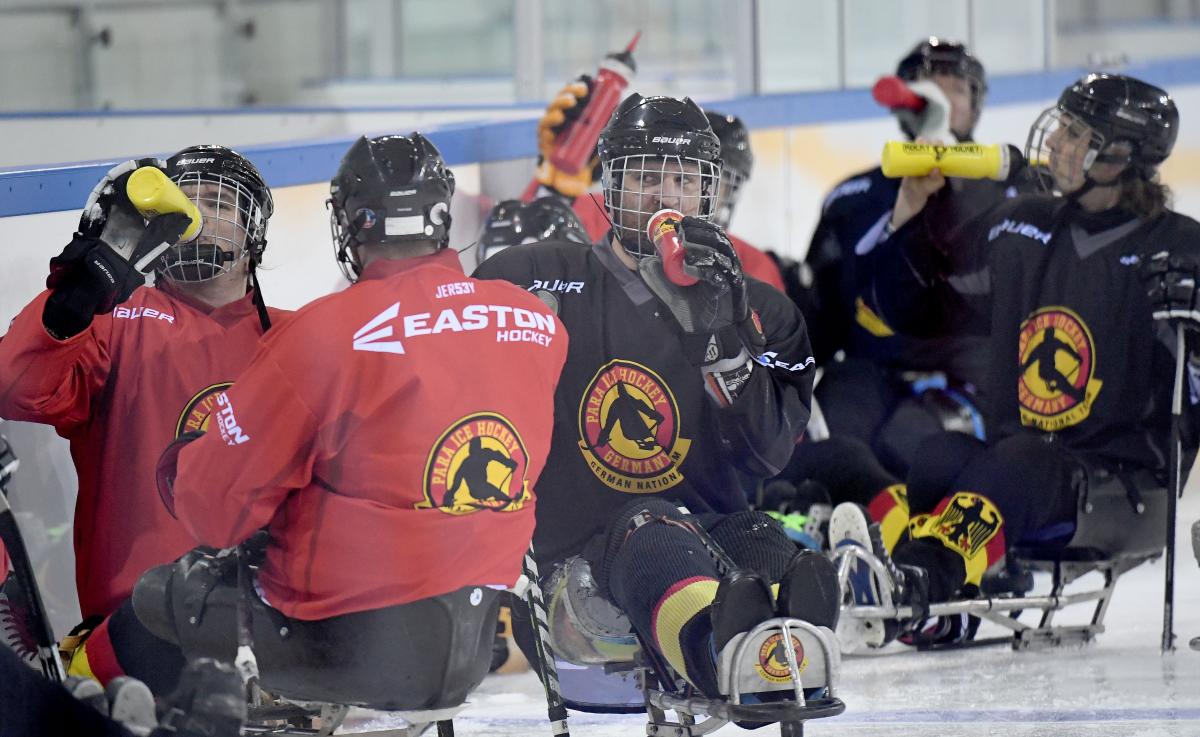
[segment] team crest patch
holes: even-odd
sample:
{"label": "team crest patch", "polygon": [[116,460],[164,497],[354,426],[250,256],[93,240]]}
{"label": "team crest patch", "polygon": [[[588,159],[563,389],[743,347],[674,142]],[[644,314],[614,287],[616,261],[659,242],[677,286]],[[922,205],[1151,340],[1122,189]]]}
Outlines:
{"label": "team crest patch", "polygon": [[676,486],[684,478],[678,469],[690,448],[691,440],[679,437],[679,413],[676,401],[665,382],[655,373],[646,367],[631,361],[616,359],[599,368],[582,397],[579,412],[580,449],[589,467],[599,480],[614,490],[633,494],[658,492]]}
{"label": "team crest patch", "polygon": [[209,429],[209,421],[216,403],[217,396],[232,386],[234,382],[221,382],[206,387],[194,395],[188,402],[179,417],[175,432],[175,438],[179,438],[185,433],[194,431],[205,432]]}
{"label": "team crest patch", "polygon": [[[783,643],[783,635],[777,632],[768,637],[759,648],[755,670],[761,678],[773,683],[783,683],[792,680]],[[798,673],[802,673],[807,667],[809,662],[801,642],[794,636],[790,636],[798,667]]]}
{"label": "team crest patch", "polygon": [[500,512],[512,512],[523,508],[532,497],[526,476],[528,457],[525,446],[514,426],[502,415],[495,413],[476,413],[459,419],[444,431],[431,450],[426,463],[423,487],[424,499],[414,505],[419,509],[436,508],[447,514],[463,515],[485,510]]}
{"label": "team crest patch", "polygon": [[1096,366],[1095,345],[1089,328],[1076,313],[1064,307],[1047,307],[1034,312],[1021,325],[1019,340],[1020,374],[1018,380],[1018,398],[1022,423],[1046,431],[1056,431],[1077,424],[1087,418],[1104,382],[1095,378]]}

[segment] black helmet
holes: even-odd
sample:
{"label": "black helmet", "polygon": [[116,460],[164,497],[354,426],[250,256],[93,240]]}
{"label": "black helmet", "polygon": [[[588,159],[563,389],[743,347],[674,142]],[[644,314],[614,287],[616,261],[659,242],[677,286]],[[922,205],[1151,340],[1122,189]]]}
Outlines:
{"label": "black helmet", "polygon": [[416,241],[432,241],[443,247],[447,246],[450,223],[449,205],[455,186],[454,174],[446,166],[437,148],[420,133],[414,132],[408,136],[390,135],[369,139],[364,136],[356,140],[344,156],[330,184],[331,223],[337,262],[348,279],[355,282],[362,271],[354,247],[361,245],[394,244]]}
{"label": "black helmet", "polygon": [[896,76],[908,81],[913,81],[935,74],[946,74],[965,78],[982,93],[987,91],[985,71],[981,62],[968,52],[964,44],[931,36],[916,45],[897,65]]}
{"label": "black helmet", "polygon": [[[273,213],[273,200],[270,190],[257,169],[249,160],[229,148],[218,145],[198,145],[185,148],[166,160],[166,175],[182,187],[187,187],[187,193],[206,213],[201,232],[191,241],[173,246],[162,258],[157,269],[171,280],[183,282],[206,281],[229,271],[238,260],[248,256],[253,264],[259,263],[266,245],[267,222]],[[222,215],[232,209],[238,213],[236,220]]]}
{"label": "black helmet", "polygon": [[978,121],[988,87],[984,67],[978,59],[969,53],[963,43],[931,36],[916,45],[897,65],[896,76],[907,81],[916,81],[937,74],[957,76],[968,81],[971,90],[972,128]]}
{"label": "black helmet", "polygon": [[741,187],[751,174],[754,161],[747,129],[741,119],[734,115],[727,115],[706,109],[705,114],[720,142],[722,166],[722,181],[725,198],[719,202],[715,220],[723,227],[727,227],[737,202]]}
{"label": "black helmet", "polygon": [[651,256],[653,248],[643,230],[653,212],[645,212],[631,204],[642,193],[642,175],[662,175],[664,168],[681,167],[687,162],[695,165],[700,178],[699,194],[679,197],[679,201],[691,197],[699,198],[694,207],[682,207],[695,212],[684,212],[709,220],[714,215],[717,190],[720,178],[720,142],[700,107],[689,98],[678,99],[660,96],[646,98],[634,92],[618,106],[600,136],[597,149],[603,169],[602,179],[606,206],[616,234],[623,246],[635,256]]}
{"label": "black helmet", "polygon": [[545,241],[566,241],[590,246],[590,239],[584,227],[570,206],[557,196],[547,195],[527,203],[514,199],[501,201],[492,208],[485,221],[478,240],[478,259],[480,263],[493,254],[510,246]]}
{"label": "black helmet", "polygon": [[1104,136],[1106,142],[1127,141],[1133,145],[1133,160],[1143,166],[1153,168],[1162,163],[1170,154],[1177,138],[1179,126],[1179,113],[1174,101],[1165,90],[1128,76],[1091,73],[1063,91],[1056,107],[1084,121],[1094,130]]}
{"label": "black helmet", "polygon": [[[1089,151],[1083,163],[1085,175],[1095,161],[1107,161],[1105,150],[1113,143],[1126,142],[1131,148],[1128,158],[1132,170],[1147,178],[1153,176],[1158,166],[1170,155],[1178,135],[1179,113],[1174,101],[1165,90],[1128,76],[1091,72],[1064,90],[1056,104],[1042,113],[1031,128],[1026,147],[1026,157],[1044,189],[1053,189],[1054,181],[1048,169],[1049,155],[1046,141],[1058,126],[1078,120],[1092,130]],[[1071,193],[1078,197],[1086,189]],[[1087,188],[1096,184],[1089,178]],[[1118,155],[1120,161],[1126,161],[1125,155]],[[1064,122],[1063,113],[1070,119]]]}

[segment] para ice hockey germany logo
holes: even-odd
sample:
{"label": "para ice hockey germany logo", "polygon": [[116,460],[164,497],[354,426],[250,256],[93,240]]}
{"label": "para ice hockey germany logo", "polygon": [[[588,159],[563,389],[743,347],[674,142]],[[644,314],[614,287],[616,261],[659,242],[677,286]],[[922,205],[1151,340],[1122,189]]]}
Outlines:
{"label": "para ice hockey germany logo", "polygon": [[[770,682],[777,683],[783,683],[792,680],[783,643],[783,635],[777,632],[766,639],[759,648],[757,661],[755,669],[760,677]],[[809,662],[802,644],[793,634],[790,638],[798,667],[798,674],[803,672],[808,666]]]}
{"label": "para ice hockey germany logo", "polygon": [[1055,431],[1077,424],[1087,418],[1102,387],[1102,381],[1095,378],[1096,366],[1095,343],[1087,326],[1075,312],[1060,306],[1041,308],[1029,316],[1021,325],[1019,339],[1019,360],[1018,397],[1022,424],[1048,431]]}
{"label": "para ice hockey germany logo", "polygon": [[425,468],[423,488],[424,499],[414,505],[419,509],[436,508],[447,514],[463,515],[485,510],[500,512],[512,512],[521,509],[532,498],[526,476],[528,458],[525,446],[513,424],[500,414],[485,412],[468,415],[454,422],[445,430],[431,449]]}
{"label": "para ice hockey germany logo", "polygon": [[673,487],[684,479],[678,469],[690,447],[691,440],[679,437],[679,415],[677,403],[665,382],[651,370],[633,361],[615,359],[599,369],[583,394],[579,410],[580,449],[588,466],[599,480],[615,490],[627,493],[653,493]]}
{"label": "para ice hockey germany logo", "polygon": [[217,396],[232,386],[234,382],[219,382],[206,387],[195,394],[186,404],[178,419],[174,438],[178,438],[185,433],[194,431],[203,432],[207,431],[209,427],[209,422],[216,404]]}

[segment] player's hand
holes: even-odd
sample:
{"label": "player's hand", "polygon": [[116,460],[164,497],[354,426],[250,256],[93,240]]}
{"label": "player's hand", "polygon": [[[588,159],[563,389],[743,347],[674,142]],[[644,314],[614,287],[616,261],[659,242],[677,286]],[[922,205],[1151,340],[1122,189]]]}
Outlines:
{"label": "player's hand", "polygon": [[[892,213],[890,224],[893,229],[898,229],[922,211],[931,197],[946,185],[946,177],[935,167],[928,175],[903,177]],[[918,138],[915,142],[941,146],[941,140]]]}
{"label": "player's hand", "polygon": [[90,325],[94,315],[109,313],[145,283],[145,277],[165,250],[177,242],[191,222],[187,215],[179,213],[168,213],[157,217],[142,227],[128,260],[100,237],[76,233],[72,240],[59,255],[51,259],[46,285],[52,291],[43,311],[43,324],[51,335],[61,340],[77,335]]}
{"label": "player's hand", "polygon": [[639,264],[639,271],[650,288],[663,300],[685,334],[685,350],[693,362],[702,365],[738,354],[744,348],[752,355],[761,355],[766,341],[750,308],[745,277],[739,260],[731,242],[720,227],[710,222],[693,217],[684,217],[677,228],[684,253],[682,271],[698,280],[694,285],[683,287],[669,282],[662,273],[661,261],[657,256],[642,260]]}
{"label": "player's hand", "polygon": [[155,158],[145,158],[122,162],[111,168],[92,190],[81,214],[78,231],[84,237],[101,238],[112,248],[128,258],[131,253],[145,226],[145,220],[129,200],[126,189],[129,176],[138,169],[145,166],[153,166],[165,170],[166,164],[163,160]]}
{"label": "player's hand", "polygon": [[1197,292],[1197,280],[1200,275],[1200,255],[1170,250],[1162,250],[1143,260],[1140,266],[1140,271],[1154,319],[1174,322],[1181,321],[1191,328],[1200,329],[1200,296]]}
{"label": "player's hand", "polygon": [[585,194],[597,178],[598,158],[594,157],[579,172],[568,172],[557,169],[550,160],[560,136],[577,121],[590,101],[593,81],[589,75],[583,75],[564,86],[550,102],[538,123],[538,141],[539,155],[536,177],[541,184],[572,200]]}

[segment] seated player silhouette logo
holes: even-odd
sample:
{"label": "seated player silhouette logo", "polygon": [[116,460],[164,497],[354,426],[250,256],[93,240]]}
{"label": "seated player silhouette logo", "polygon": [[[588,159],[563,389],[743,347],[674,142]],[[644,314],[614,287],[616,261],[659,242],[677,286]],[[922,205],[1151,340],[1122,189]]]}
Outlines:
{"label": "seated player silhouette logo", "polygon": [[[788,663],[782,635],[777,633],[767,638],[760,647],[758,653],[758,661],[755,669],[760,677],[770,682],[777,683],[783,683],[791,680],[791,675]],[[790,636],[799,673],[803,673],[809,664],[805,651],[801,643],[795,636]]]}
{"label": "seated player silhouette logo", "polygon": [[525,447],[517,431],[507,419],[497,413],[478,413],[457,420],[441,436],[429,453],[424,476],[424,498],[414,506],[419,509],[436,508],[445,513],[459,515],[483,511],[508,512],[520,509],[531,497],[526,475],[527,457]]}
{"label": "seated player silhouette logo", "polygon": [[1074,312],[1064,307],[1047,307],[1034,312],[1021,325],[1018,350],[1019,360],[1018,398],[1022,423],[1047,431],[1055,431],[1077,424],[1086,419],[1103,383],[1095,377],[1097,359],[1092,335],[1083,320]]}
{"label": "seated player silhouette logo", "polygon": [[181,413],[177,423],[175,438],[180,438],[184,433],[194,431],[207,432],[209,425],[209,421],[216,406],[216,400],[217,396],[232,386],[232,382],[219,382],[211,385],[200,390],[190,399]]}
{"label": "seated player silhouette logo", "polygon": [[609,362],[599,369],[582,396],[579,412],[579,448],[592,472],[610,488],[627,493],[652,493],[672,487],[684,479],[678,469],[690,446],[690,440],[679,437],[679,413],[675,399],[666,383],[649,368],[631,361],[617,359]]}

